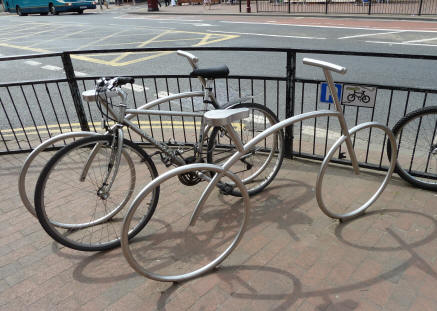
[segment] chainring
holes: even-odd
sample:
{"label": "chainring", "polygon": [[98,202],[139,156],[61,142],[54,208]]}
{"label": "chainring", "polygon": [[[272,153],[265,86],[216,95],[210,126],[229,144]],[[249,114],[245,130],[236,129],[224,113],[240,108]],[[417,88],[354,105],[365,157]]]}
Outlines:
{"label": "chainring", "polygon": [[[178,178],[181,183],[187,186],[193,186],[198,184],[198,183],[203,180],[196,174],[191,172],[187,173],[186,173],[178,175]],[[197,159],[196,157],[192,156],[185,158],[186,165],[187,164],[195,163]]]}

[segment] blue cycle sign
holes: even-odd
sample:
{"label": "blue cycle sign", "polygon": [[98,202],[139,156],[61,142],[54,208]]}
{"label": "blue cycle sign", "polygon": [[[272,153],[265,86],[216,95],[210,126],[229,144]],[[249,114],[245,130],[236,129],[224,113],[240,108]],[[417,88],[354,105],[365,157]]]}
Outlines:
{"label": "blue cycle sign", "polygon": [[[343,105],[347,105],[367,107],[374,107],[375,103],[376,93],[376,87],[364,86],[360,85],[344,84],[335,84],[337,95]],[[319,103],[333,104],[333,100],[329,88],[326,82],[320,84]]]}
{"label": "blue cycle sign", "polygon": [[[331,104],[333,103],[333,99],[331,95],[330,91],[326,82],[324,82],[320,84],[320,91],[319,102],[322,103],[326,103]],[[342,84],[337,84],[336,82],[335,86],[337,90],[337,95],[340,100],[342,97]]]}

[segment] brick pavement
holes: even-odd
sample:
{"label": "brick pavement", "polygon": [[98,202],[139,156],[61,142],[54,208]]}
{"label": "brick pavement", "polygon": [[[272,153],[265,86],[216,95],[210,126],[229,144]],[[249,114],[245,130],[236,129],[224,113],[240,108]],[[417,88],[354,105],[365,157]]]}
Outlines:
{"label": "brick pavement", "polygon": [[[0,310],[319,310],[437,310],[435,290],[437,283],[437,229],[436,194],[411,187],[395,176],[382,196],[364,217],[341,224],[327,217],[318,209],[314,196],[314,185],[318,164],[301,160],[286,160],[278,176],[269,188],[251,200],[253,205],[248,230],[237,249],[225,260],[217,271],[191,281],[179,284],[163,283],[149,280],[133,272],[118,249],[103,253],[85,253],[64,248],[53,242],[41,228],[37,220],[25,210],[16,192],[17,175],[24,155],[1,156],[0,173],[3,180],[0,186]],[[336,184],[333,188],[350,198],[356,190],[347,185]]]}

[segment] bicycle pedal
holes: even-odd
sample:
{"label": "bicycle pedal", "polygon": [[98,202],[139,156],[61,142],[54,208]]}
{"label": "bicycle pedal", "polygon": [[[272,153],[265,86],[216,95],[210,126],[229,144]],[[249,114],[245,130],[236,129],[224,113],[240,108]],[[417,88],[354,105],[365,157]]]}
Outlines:
{"label": "bicycle pedal", "polygon": [[220,189],[220,193],[224,195],[231,195],[232,191],[233,191],[233,187],[229,185],[225,184],[219,184],[216,186]]}

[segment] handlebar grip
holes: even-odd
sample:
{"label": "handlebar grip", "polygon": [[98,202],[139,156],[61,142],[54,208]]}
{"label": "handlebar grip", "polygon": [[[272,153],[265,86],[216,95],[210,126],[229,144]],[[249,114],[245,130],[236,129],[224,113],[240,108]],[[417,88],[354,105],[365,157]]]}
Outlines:
{"label": "handlebar grip", "polygon": [[119,86],[124,85],[129,83],[132,84],[135,82],[135,79],[131,77],[118,77],[117,80],[117,85]]}
{"label": "handlebar grip", "polygon": [[192,54],[185,51],[179,50],[177,52],[178,55],[186,57],[190,63],[193,69],[197,69],[197,64],[199,60],[197,57]]}
{"label": "handlebar grip", "polygon": [[345,74],[347,70],[346,68],[335,64],[324,61],[308,58],[304,58],[303,61],[304,64],[318,67],[336,72],[340,74]]}

